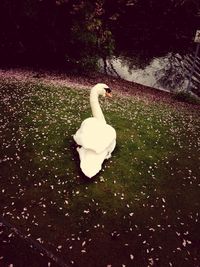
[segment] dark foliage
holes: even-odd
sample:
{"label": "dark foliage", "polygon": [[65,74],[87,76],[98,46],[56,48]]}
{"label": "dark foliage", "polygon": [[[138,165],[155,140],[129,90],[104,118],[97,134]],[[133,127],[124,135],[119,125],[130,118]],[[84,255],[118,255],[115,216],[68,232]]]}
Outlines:
{"label": "dark foliage", "polygon": [[162,1],[152,0],[98,0],[94,1],[84,0],[21,0],[17,1],[13,0],[2,0],[0,3],[0,51],[1,65],[14,65],[57,66],[67,66],[74,69],[78,68],[83,69],[94,68],[99,57],[105,58],[113,53],[122,53],[130,55],[140,55],[141,58],[147,59],[153,56],[163,54],[170,50],[179,51],[183,51],[188,50],[196,30],[200,25],[200,15],[199,17],[200,4],[198,0],[178,1],[174,1],[166,0]]}
{"label": "dark foliage", "polygon": [[126,9],[124,13],[120,16],[119,23],[120,26],[116,29],[114,29],[116,38],[117,47],[120,52],[122,51],[129,56],[131,55],[136,56],[140,56],[144,61],[156,56],[162,56],[168,52],[172,52],[187,53],[192,47],[194,36],[197,29],[200,28],[200,18],[199,14],[200,6],[200,2],[195,0],[181,1],[173,1],[165,0],[161,1],[151,0],[138,0],[136,4]]}
{"label": "dark foliage", "polygon": [[200,98],[195,95],[194,95],[189,92],[186,92],[182,91],[180,92],[179,92],[175,94],[174,95],[174,99],[175,99],[181,102],[184,102],[196,105],[200,105]]}

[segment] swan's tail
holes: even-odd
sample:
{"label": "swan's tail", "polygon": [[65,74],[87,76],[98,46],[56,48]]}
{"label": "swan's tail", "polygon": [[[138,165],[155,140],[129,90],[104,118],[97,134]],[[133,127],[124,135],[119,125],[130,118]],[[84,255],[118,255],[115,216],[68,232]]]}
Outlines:
{"label": "swan's tail", "polygon": [[97,174],[101,169],[102,168],[102,164],[106,156],[107,152],[105,151],[104,151],[101,153],[97,153],[92,150],[81,147],[82,148],[77,148],[78,154],[79,152],[80,162],[80,166],[82,171],[87,177],[91,178]]}

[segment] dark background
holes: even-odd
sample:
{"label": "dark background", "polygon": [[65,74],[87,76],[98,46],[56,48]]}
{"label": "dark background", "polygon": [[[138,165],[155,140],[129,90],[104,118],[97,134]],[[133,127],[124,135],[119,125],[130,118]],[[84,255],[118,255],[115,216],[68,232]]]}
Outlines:
{"label": "dark background", "polygon": [[181,0],[183,1],[164,0],[160,1],[156,0],[101,0],[97,1],[77,0],[17,0],[0,0],[0,62],[1,66],[30,66],[63,67],[68,70],[79,69],[79,70],[94,69],[99,58],[105,58],[113,54],[139,58],[139,60],[147,64],[149,60],[156,56],[160,56],[164,55],[168,52],[188,53],[193,47],[193,41],[196,30],[200,28],[200,0]]}

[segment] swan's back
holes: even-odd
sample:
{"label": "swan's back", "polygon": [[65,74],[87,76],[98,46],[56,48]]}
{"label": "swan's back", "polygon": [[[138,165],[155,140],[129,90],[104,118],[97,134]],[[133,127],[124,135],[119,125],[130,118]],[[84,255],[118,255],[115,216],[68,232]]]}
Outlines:
{"label": "swan's back", "polygon": [[74,139],[76,143],[86,149],[88,149],[92,150],[97,153],[102,153],[105,149],[109,147],[112,142],[116,139],[116,132],[114,128],[102,121],[95,118],[88,118],[82,122],[81,126],[74,136]]}

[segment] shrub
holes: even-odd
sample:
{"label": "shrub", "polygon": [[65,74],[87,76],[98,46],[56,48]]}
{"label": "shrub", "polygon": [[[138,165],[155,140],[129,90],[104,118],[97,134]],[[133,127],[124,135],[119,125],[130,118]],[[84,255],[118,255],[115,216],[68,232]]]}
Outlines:
{"label": "shrub", "polygon": [[174,94],[174,98],[179,101],[188,103],[193,104],[200,105],[200,98],[194,94],[190,92],[182,91],[180,91]]}

